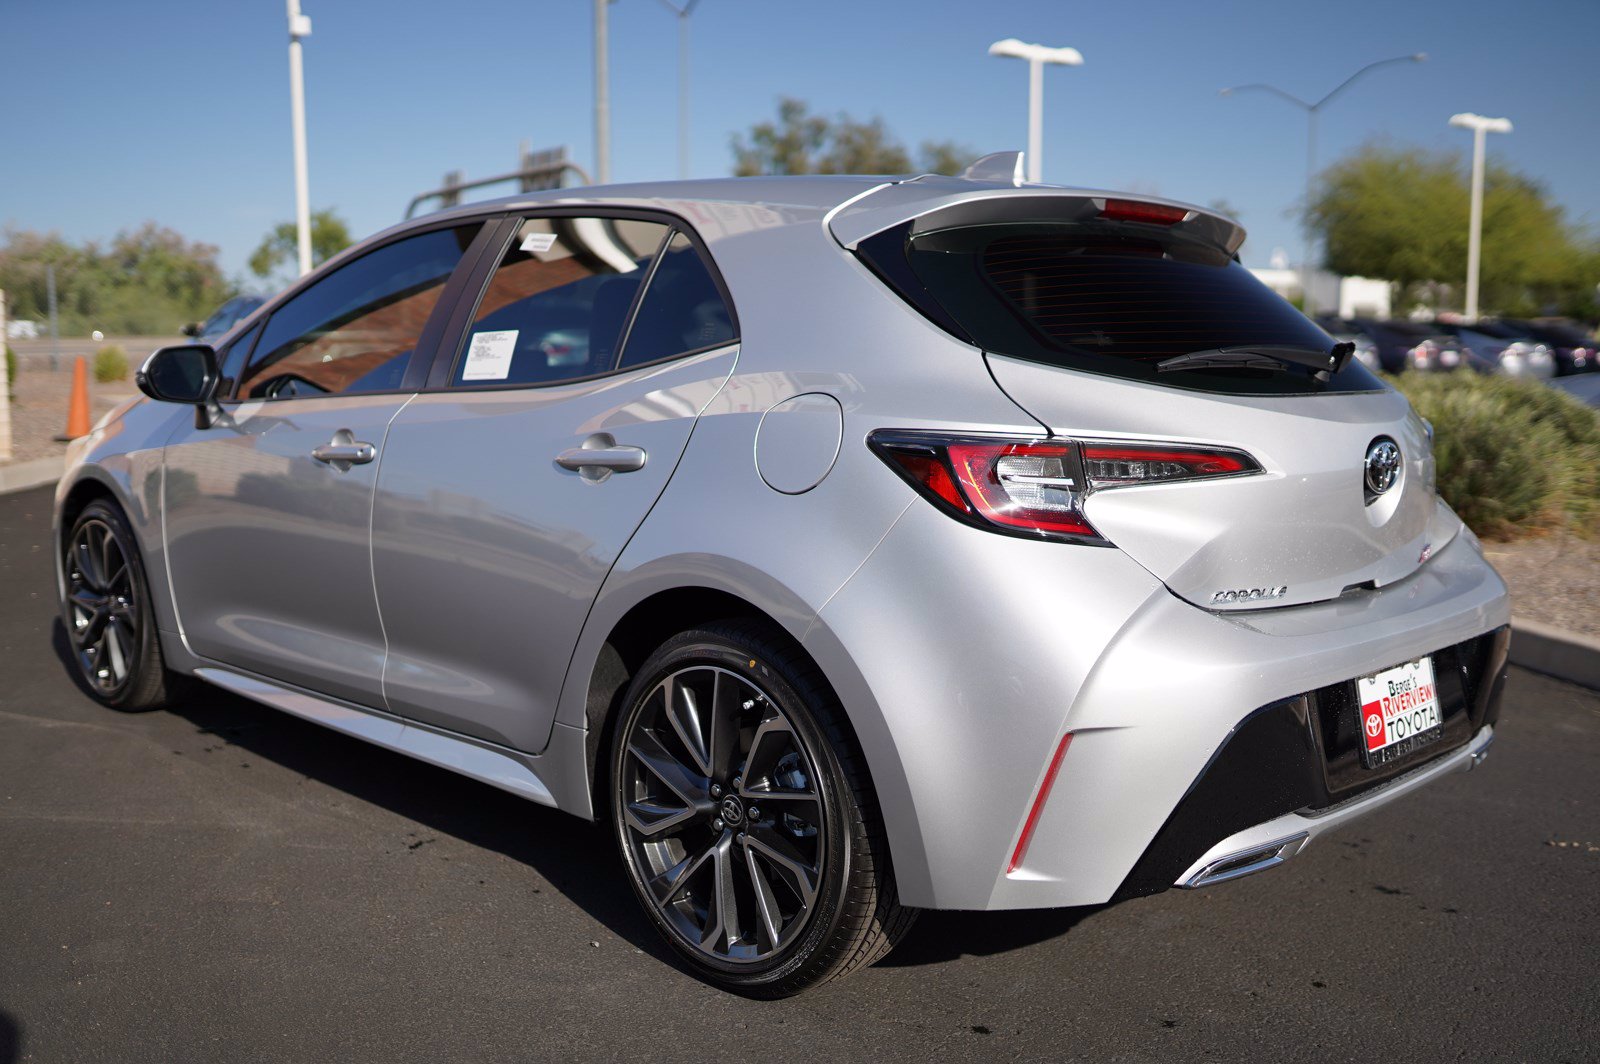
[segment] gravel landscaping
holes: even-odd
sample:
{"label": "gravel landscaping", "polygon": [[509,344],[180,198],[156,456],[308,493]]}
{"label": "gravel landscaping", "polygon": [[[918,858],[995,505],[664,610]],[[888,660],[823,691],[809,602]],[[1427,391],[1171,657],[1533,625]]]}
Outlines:
{"label": "gravel landscaping", "polygon": [[1486,554],[1510,587],[1514,617],[1530,619],[1594,637],[1600,637],[1600,543],[1559,534],[1507,543],[1485,543]]}

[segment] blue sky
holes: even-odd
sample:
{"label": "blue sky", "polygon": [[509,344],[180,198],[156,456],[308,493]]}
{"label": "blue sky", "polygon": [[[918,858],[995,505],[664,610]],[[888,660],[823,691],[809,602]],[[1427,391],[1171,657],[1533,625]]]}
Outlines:
{"label": "blue sky", "polygon": [[[1221,86],[1262,80],[1314,99],[1369,60],[1426,50],[1430,62],[1378,70],[1330,105],[1322,118],[1320,156],[1325,163],[1372,137],[1432,148],[1465,148],[1469,134],[1447,128],[1448,115],[1465,109],[1514,119],[1516,133],[1490,139],[1494,156],[1543,181],[1576,219],[1600,224],[1600,2],[1588,0],[1276,3],[1067,3],[1056,0],[781,2],[774,0],[703,0],[693,17],[693,176],[730,172],[730,135],[774,114],[779,95],[799,96],[818,111],[881,116],[905,143],[948,138],[987,152],[1025,144],[1026,64],[986,56],[988,43],[1007,36],[1080,49],[1085,66],[1046,70],[1045,180],[1147,192],[1202,203],[1225,198],[1251,232],[1245,262],[1264,265],[1275,245],[1299,254],[1293,209],[1303,191],[1304,114],[1269,95],[1217,96]],[[266,230],[293,213],[285,17],[281,0],[0,0],[6,135],[0,154],[0,223],[98,239],[150,219],[221,247],[224,267],[237,275]],[[361,236],[397,221],[409,198],[455,168],[480,177],[512,168],[519,141],[567,146],[583,165],[593,162],[591,4],[586,0],[302,0],[315,29],[305,48],[312,206],[335,206]],[[676,25],[658,0],[616,0],[611,9],[614,179],[641,180],[676,176]]]}

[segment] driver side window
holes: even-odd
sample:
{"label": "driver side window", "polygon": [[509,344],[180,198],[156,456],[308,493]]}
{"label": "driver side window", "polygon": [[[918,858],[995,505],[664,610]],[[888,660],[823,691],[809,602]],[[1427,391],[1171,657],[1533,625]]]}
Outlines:
{"label": "driver side window", "polygon": [[430,231],[383,246],[327,274],[273,312],[239,387],[238,397],[275,399],[394,390],[401,387],[409,360],[453,270],[479,229],[478,223],[453,228]]}

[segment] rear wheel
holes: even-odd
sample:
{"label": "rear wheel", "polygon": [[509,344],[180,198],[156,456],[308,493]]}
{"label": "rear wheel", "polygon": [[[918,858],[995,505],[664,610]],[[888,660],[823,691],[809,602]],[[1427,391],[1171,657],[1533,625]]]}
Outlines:
{"label": "rear wheel", "polygon": [[635,892],[658,928],[701,977],[732,990],[759,997],[788,997],[883,957],[910,925],[915,912],[899,905],[870,783],[836,702],[812,663],[760,625],[733,620],[682,633],[659,648],[640,670],[627,695],[612,751],[612,819]]}
{"label": "rear wheel", "polygon": [[147,710],[163,705],[167,696],[167,675],[156,631],[149,591],[136,542],[121,511],[106,500],[92,501],[77,518],[64,542],[62,617],[78,670],[94,697],[106,705],[125,711]]}

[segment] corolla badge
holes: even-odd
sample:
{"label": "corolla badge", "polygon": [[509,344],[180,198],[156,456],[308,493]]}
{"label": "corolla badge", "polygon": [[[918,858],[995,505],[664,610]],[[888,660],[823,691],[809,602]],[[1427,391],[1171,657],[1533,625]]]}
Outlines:
{"label": "corolla badge", "polygon": [[1401,465],[1401,454],[1398,446],[1393,440],[1386,437],[1379,437],[1372,442],[1366,455],[1364,473],[1367,491],[1373,496],[1382,495],[1392,488],[1399,476]]}
{"label": "corolla badge", "polygon": [[1233,589],[1220,591],[1214,594],[1211,601],[1212,605],[1243,602],[1249,602],[1278,599],[1287,595],[1288,589],[1286,585],[1277,587]]}

